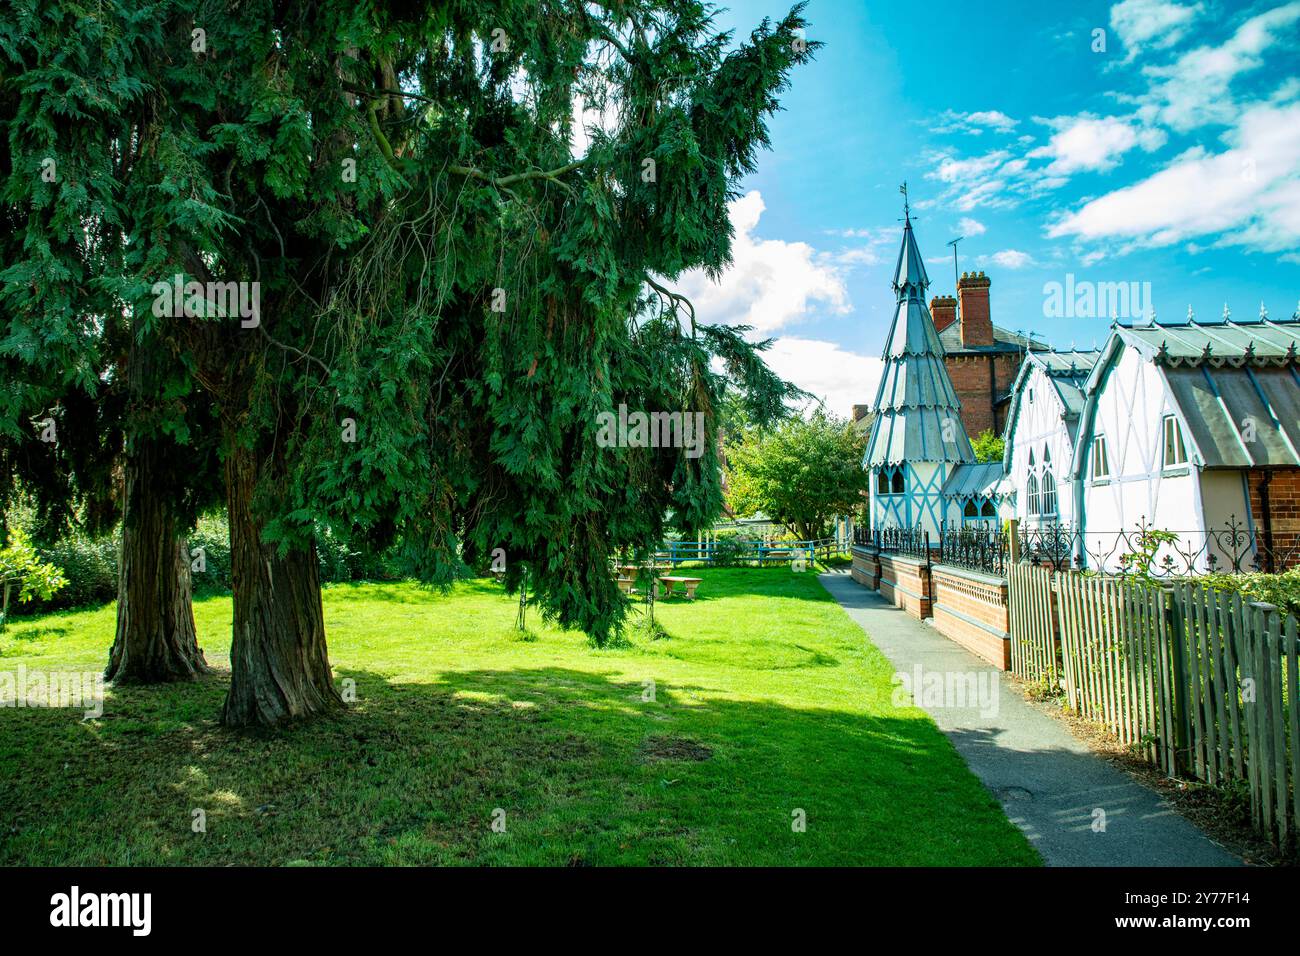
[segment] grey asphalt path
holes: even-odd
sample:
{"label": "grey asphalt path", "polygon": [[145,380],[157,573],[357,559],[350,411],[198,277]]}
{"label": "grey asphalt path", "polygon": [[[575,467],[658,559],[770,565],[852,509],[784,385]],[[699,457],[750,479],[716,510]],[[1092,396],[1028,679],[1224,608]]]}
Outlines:
{"label": "grey asphalt path", "polygon": [[[1157,794],[1088,750],[1059,719],[1024,698],[995,668],[852,580],[848,573],[824,573],[819,581],[900,672],[915,676],[918,664],[922,674],[980,674],[989,695],[985,707],[918,703],[927,710],[986,788],[999,800],[1009,819],[1025,833],[1049,866],[1241,866],[1241,861],[1179,815]],[[1094,831],[1097,809],[1104,812],[1105,832]]]}

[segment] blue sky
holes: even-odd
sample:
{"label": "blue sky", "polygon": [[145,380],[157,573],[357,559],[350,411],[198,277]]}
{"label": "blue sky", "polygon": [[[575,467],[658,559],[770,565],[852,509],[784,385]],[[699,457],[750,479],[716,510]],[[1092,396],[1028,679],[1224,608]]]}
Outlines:
{"label": "blue sky", "polygon": [[[1126,0],[1120,3],[879,3],[810,0],[808,38],[825,42],[815,62],[798,70],[771,125],[772,145],[733,208],[736,265],[717,287],[695,274],[680,283],[713,321],[749,322],[776,341],[771,363],[783,374],[822,397],[839,414],[874,397],[878,360],[893,306],[889,282],[900,238],[901,182],[907,180],[934,294],[954,291],[950,240],[961,233],[960,266],[990,275],[994,323],[1036,333],[1054,345],[1086,347],[1105,338],[1110,318],[1055,318],[1044,315],[1044,283],[1075,281],[1148,283],[1159,320],[1182,319],[1190,303],[1199,319],[1219,318],[1226,300],[1237,318],[1258,316],[1261,300],[1274,318],[1291,316],[1300,298],[1300,0],[1245,3]],[[780,17],[790,4],[736,1],[720,17],[721,25],[746,33],[764,16]]]}

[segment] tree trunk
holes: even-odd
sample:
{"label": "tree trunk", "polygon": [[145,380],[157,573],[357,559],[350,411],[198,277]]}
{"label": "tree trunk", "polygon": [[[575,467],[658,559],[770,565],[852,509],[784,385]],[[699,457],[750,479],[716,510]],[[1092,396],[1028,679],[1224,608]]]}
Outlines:
{"label": "tree trunk", "polygon": [[164,478],[164,469],[175,470],[175,463],[164,460],[177,451],[169,440],[143,437],[128,448],[124,470],[122,539],[119,553],[117,626],[104,679],[124,683],[153,683],[195,679],[209,670],[198,645],[191,601],[191,569],[187,545],[174,509],[174,490]]}
{"label": "tree trunk", "polygon": [[269,726],[339,708],[343,704],[334,686],[327,653],[316,546],[291,549],[281,557],[277,546],[262,542],[263,523],[254,511],[254,496],[260,476],[259,457],[228,430],[226,472],[234,619],[231,654],[232,682],[223,708],[222,721],[226,726]]}

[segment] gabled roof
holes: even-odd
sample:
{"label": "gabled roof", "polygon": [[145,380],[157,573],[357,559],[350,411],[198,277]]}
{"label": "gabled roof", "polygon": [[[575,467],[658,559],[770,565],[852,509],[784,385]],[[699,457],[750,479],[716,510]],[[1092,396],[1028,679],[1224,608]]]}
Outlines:
{"label": "gabled roof", "polygon": [[905,462],[965,462],[975,460],[960,415],[960,402],[952,386],[944,362],[944,350],[923,296],[928,282],[909,219],[906,222],[893,285],[897,299],[895,315],[883,352],[884,368],[872,410],[876,413],[863,461],[864,468]]}
{"label": "gabled roof", "polygon": [[1034,369],[1041,370],[1053,387],[1062,409],[1062,415],[1071,443],[1076,439],[1080,417],[1084,409],[1086,397],[1084,386],[1102,354],[1101,350],[1071,351],[1035,350],[1027,353],[1011,389],[1011,402],[1003,435],[1006,441],[1003,464],[1009,471],[1012,449],[1011,440],[1020,410],[1024,391]]}
{"label": "gabled roof", "polygon": [[[1085,383],[1085,421],[1089,429],[1097,395],[1109,369],[1127,347],[1160,368],[1189,448],[1189,458],[1201,468],[1300,467],[1300,370],[1297,366],[1297,345],[1300,341],[1300,317],[1275,322],[1263,317],[1250,321],[1233,321],[1226,317],[1220,322],[1204,323],[1189,319],[1179,323],[1150,323],[1134,326],[1115,325],[1099,360]],[[1072,471],[1077,477],[1082,467],[1085,443],[1077,443]]]}

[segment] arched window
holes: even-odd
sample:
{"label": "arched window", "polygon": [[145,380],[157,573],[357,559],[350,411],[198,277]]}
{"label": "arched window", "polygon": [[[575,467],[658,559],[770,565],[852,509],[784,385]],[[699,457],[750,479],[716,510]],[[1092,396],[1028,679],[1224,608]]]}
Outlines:
{"label": "arched window", "polygon": [[1039,514],[1040,503],[1039,498],[1039,483],[1036,475],[1032,471],[1029,475],[1027,483],[1027,512],[1030,516]]}
{"label": "arched window", "polygon": [[1045,468],[1050,468],[1051,462],[1050,451],[1045,444],[1043,451],[1043,464]]}
{"label": "arched window", "polygon": [[981,517],[986,518],[996,518],[997,514],[996,509],[992,502],[986,501],[983,505],[981,511]]}
{"label": "arched window", "polygon": [[1053,516],[1057,514],[1057,497],[1055,481],[1050,471],[1045,470],[1042,478],[1041,514]]}
{"label": "arched window", "polygon": [[904,483],[903,468],[895,469],[892,477],[891,492],[894,494],[900,494],[904,493]]}
{"label": "arched window", "polygon": [[966,503],[963,510],[963,518],[978,518],[978,509],[973,499],[969,499]]}
{"label": "arched window", "polygon": [[877,479],[876,488],[877,494],[884,495],[889,494],[890,490],[889,474],[886,469],[882,468],[877,471]]}

